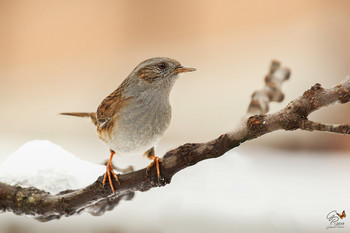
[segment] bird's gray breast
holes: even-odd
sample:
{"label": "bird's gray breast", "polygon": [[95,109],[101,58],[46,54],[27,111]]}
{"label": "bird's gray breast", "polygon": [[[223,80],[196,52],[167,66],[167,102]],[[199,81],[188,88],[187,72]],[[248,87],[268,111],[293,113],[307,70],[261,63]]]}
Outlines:
{"label": "bird's gray breast", "polygon": [[169,125],[171,117],[171,107],[168,98],[156,98],[160,96],[143,96],[131,100],[129,104],[120,110],[118,119],[114,128],[112,135],[112,139],[109,144],[111,148],[117,152],[124,153],[142,153],[149,149],[158,143],[159,140]]}

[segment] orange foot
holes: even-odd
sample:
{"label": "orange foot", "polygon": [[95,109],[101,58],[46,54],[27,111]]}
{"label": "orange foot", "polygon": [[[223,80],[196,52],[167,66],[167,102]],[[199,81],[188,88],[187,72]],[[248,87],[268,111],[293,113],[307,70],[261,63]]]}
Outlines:
{"label": "orange foot", "polygon": [[114,194],[115,190],[115,189],[113,185],[112,180],[111,174],[112,174],[114,178],[115,178],[119,185],[120,183],[118,177],[115,173],[112,167],[111,162],[112,164],[112,159],[115,153],[115,152],[111,150],[111,155],[108,163],[106,167],[106,172],[104,176],[103,183],[104,186],[107,178],[108,177],[109,182],[111,189]]}
{"label": "orange foot", "polygon": [[151,164],[147,166],[146,172],[148,175],[148,171],[155,165],[156,165],[157,172],[158,182],[160,182],[161,178],[159,164],[160,163],[162,162],[160,158],[154,155],[152,155],[148,156],[148,157],[153,160]]}

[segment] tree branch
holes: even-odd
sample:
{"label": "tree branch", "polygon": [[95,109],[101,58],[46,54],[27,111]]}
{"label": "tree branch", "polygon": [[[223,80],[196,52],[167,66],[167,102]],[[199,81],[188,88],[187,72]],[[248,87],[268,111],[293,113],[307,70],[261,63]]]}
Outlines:
{"label": "tree branch", "polygon": [[346,124],[338,125],[340,124],[325,124],[317,122],[312,122],[314,121],[307,120],[301,125],[301,129],[309,131],[321,131],[334,133],[343,134],[350,134],[350,125]]}
{"label": "tree branch", "polygon": [[265,114],[268,110],[268,104],[272,101],[280,102],[283,98],[281,87],[282,83],[289,78],[290,72],[288,68],[282,68],[278,62],[273,61],[268,74],[265,79],[266,86],[252,95],[252,100],[248,109],[249,118],[245,118],[244,123],[237,129],[222,135],[216,139],[203,143],[188,143],[166,153],[162,159],[161,168],[162,180],[157,180],[156,171],[152,168],[148,176],[145,169],[119,175],[120,186],[115,180],[116,193],[112,194],[109,185],[102,186],[102,175],[92,184],[83,189],[75,190],[70,190],[54,195],[35,188],[24,188],[0,183],[0,211],[11,211],[16,214],[22,214],[31,215],[42,222],[87,211],[96,215],[101,215],[107,210],[113,209],[121,199],[131,199],[136,191],[146,191],[152,188],[169,184],[174,174],[203,160],[221,156],[226,152],[246,141],[277,130],[291,130],[324,131],[342,134],[350,134],[349,125],[329,125],[313,122],[308,119],[309,114],[323,107],[338,103],[344,104],[350,101],[350,77],[343,83],[328,89],[322,88],[320,84],[316,84],[290,103],[284,109],[272,114]]}
{"label": "tree branch", "polygon": [[284,81],[288,80],[290,76],[290,72],[289,68],[282,68],[278,61],[273,60],[270,65],[269,71],[265,78],[265,86],[260,90],[255,91],[252,95],[252,99],[248,108],[246,116],[249,116],[257,114],[264,114],[268,112],[269,108],[269,102],[282,102],[284,98],[284,95],[281,90],[281,87]]}

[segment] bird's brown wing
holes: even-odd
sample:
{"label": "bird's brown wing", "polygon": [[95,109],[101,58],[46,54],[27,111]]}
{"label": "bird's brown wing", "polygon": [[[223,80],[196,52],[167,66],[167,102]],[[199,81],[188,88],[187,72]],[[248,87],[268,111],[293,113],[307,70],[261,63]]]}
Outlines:
{"label": "bird's brown wing", "polygon": [[116,119],[119,117],[119,113],[120,109],[129,104],[129,101],[132,97],[126,98],[122,95],[122,91],[119,90],[122,89],[123,85],[120,86],[120,87],[104,99],[97,109],[97,120],[100,125],[99,126],[103,128],[109,124],[111,124],[111,119]]}
{"label": "bird's brown wing", "polygon": [[115,110],[115,105],[117,105],[121,98],[117,91],[118,90],[116,90],[104,99],[98,107],[97,110],[97,120],[99,123],[101,127],[102,127],[110,121],[117,112]]}

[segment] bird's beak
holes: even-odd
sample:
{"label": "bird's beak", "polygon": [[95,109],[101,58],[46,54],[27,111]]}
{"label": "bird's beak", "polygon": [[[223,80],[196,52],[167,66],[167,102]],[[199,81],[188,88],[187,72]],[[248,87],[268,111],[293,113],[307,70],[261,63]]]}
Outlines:
{"label": "bird's beak", "polygon": [[174,70],[178,73],[190,72],[195,71],[197,70],[195,68],[191,68],[180,66]]}

